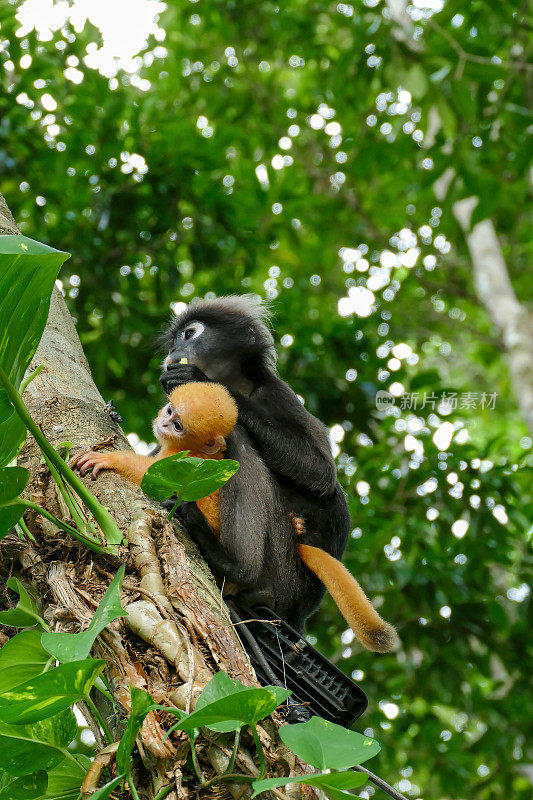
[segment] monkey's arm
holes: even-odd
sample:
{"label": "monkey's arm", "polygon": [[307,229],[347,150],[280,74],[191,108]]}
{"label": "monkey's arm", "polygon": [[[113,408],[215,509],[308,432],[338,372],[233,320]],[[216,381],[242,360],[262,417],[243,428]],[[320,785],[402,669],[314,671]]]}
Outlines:
{"label": "monkey's arm", "polygon": [[337,480],[336,469],[325,427],[303,408],[293,391],[282,380],[276,379],[261,386],[248,397],[236,393],[232,393],[238,404],[240,424],[246,429],[263,460],[275,473],[288,478],[311,491],[327,496],[334,492]]}
{"label": "monkey's arm", "polygon": [[231,582],[241,585],[255,584],[259,575],[258,566],[253,559],[237,559],[234,553],[219,540],[214,534],[206,519],[195,503],[182,502],[177,513],[187,531],[198,546],[203,556],[216,576],[220,578],[225,578]]}
{"label": "monkey's arm", "polygon": [[142,456],[132,453],[119,451],[111,452],[95,452],[91,451],[76,458],[70,463],[71,467],[79,470],[81,475],[85,475],[88,471],[92,470],[91,479],[95,480],[101,470],[114,470],[133,483],[140,485],[144,475],[149,466],[157,461],[157,458]]}
{"label": "monkey's arm", "polygon": [[160,382],[164,390],[167,395],[175,388],[188,383],[195,382],[211,382],[209,378],[194,364],[176,364],[163,372],[160,378]]}

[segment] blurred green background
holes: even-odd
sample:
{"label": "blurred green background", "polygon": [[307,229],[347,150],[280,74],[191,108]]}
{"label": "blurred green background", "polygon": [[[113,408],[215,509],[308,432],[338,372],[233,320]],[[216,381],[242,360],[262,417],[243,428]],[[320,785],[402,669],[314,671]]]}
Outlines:
{"label": "blurred green background", "polygon": [[[376,770],[411,798],[530,798],[532,653],[528,622],[532,524],[531,439],[513,393],[501,337],[475,292],[470,253],[452,210],[458,199],[478,196],[473,222],[492,219],[515,291],[526,309],[533,299],[530,187],[528,139],[533,92],[528,57],[532,20],[526,3],[443,0],[366,0],[362,3],[210,1],[157,3],[144,0],[3,2],[0,12],[0,186],[24,234],[73,253],[62,273],[62,287],[103,398],[115,400],[133,444],[150,442],[150,421],[162,401],[155,339],[175,309],[193,297],[252,291],[272,300],[280,374],[331,429],[341,480],[349,498],[354,528],[345,561],[401,635],[403,650],[385,657],[361,651],[329,598],[309,628],[314,642],[369,693],[370,707],[358,727],[384,744]],[[392,391],[396,405],[377,409],[376,392]]]}

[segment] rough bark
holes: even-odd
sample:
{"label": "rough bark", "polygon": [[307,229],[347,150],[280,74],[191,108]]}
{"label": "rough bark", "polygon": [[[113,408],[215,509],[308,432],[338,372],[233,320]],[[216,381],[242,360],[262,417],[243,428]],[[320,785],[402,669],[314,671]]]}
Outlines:
{"label": "rough bark", "polygon": [[511,282],[499,240],[491,220],[486,219],[478,223],[470,230],[471,215],[478,201],[476,197],[470,197],[455,204],[454,213],[465,234],[472,262],[474,282],[478,297],[487,310],[494,324],[501,334],[517,399],[529,429],[533,434],[533,314],[530,309],[518,300]]}
{"label": "rough bark", "polygon": [[[211,574],[183,530],[165,521],[158,508],[136,487],[112,473],[102,473],[94,483],[86,478],[91,490],[109,510],[128,539],[129,548],[123,547],[122,559],[127,565],[121,601],[131,612],[126,621],[116,621],[98,638],[95,654],[105,659],[115,698],[126,713],[129,709],[129,684],[146,690],[159,702],[172,702],[181,707],[188,707],[214,672],[221,668],[246,684],[257,682]],[[54,291],[47,326],[30,368],[43,364],[45,369],[33,380],[24,393],[24,400],[35,421],[55,447],[65,440],[74,443],[73,452],[85,450],[104,438],[122,449],[130,448],[121,430],[107,415],[104,402],[94,383],[74,325],[60,291]],[[0,577],[13,572],[33,588],[46,617],[55,629],[75,631],[86,627],[117,566],[95,555],[41,518],[25,515],[25,521],[37,540],[32,545],[10,535],[0,543]],[[152,714],[147,717],[141,733],[140,751],[145,768],[144,797],[149,797],[174,781],[174,789],[167,797],[177,800],[185,795],[181,782],[182,749],[176,739],[163,742],[165,718]],[[34,441],[30,435],[17,461],[31,471],[30,496],[57,516],[65,518],[66,514]],[[212,736],[202,752],[203,763],[213,775],[223,770],[230,756],[220,737]],[[84,786],[86,798],[97,787],[100,771],[115,755],[108,747],[94,764]],[[1,195],[0,196],[0,233],[20,233]],[[265,734],[267,760],[276,765],[283,760],[275,743],[276,725]],[[255,767],[244,746],[237,762],[247,773]],[[230,794],[243,797],[243,784],[228,786]],[[6,628],[0,635],[1,642],[14,631]]]}

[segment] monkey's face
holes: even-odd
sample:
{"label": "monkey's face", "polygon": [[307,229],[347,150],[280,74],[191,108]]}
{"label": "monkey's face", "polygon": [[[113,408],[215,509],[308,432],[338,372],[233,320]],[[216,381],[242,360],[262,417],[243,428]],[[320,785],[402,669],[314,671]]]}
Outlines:
{"label": "monkey's face", "polygon": [[217,321],[209,321],[192,320],[187,322],[175,332],[169,353],[163,363],[165,371],[170,369],[184,359],[196,366],[210,379],[225,382],[239,372],[244,353],[252,346],[255,338],[252,327],[232,324],[232,320],[225,320],[223,324]]}
{"label": "monkey's face", "polygon": [[[171,403],[169,403],[161,409],[153,423],[153,430],[154,434],[160,443],[171,440],[178,441],[187,439],[187,433],[178,413]],[[187,449],[185,443],[181,449]]]}
{"label": "monkey's face", "polygon": [[160,411],[153,424],[154,433],[160,444],[176,452],[187,450],[200,451],[207,454],[215,454],[225,449],[225,438],[231,431],[237,422],[238,410],[234,400],[224,387],[218,384],[190,383],[177,388],[172,391],[168,402]]}

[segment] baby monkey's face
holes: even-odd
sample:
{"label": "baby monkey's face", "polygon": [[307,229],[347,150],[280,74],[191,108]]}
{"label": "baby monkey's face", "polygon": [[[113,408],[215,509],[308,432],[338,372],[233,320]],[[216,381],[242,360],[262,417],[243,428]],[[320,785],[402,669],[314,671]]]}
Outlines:
{"label": "baby monkey's face", "polygon": [[199,450],[208,454],[217,453],[225,449],[225,438],[231,431],[236,423],[238,411],[235,402],[224,387],[218,384],[193,382],[176,388],[171,393],[168,402],[160,411],[153,424],[153,431],[160,444],[171,448],[177,452],[188,449]]}
{"label": "baby monkey's face", "polygon": [[187,438],[188,434],[183,421],[177,409],[174,408],[173,404],[169,401],[159,412],[153,423],[153,430],[156,437],[162,445],[164,439],[175,439],[182,440]]}

